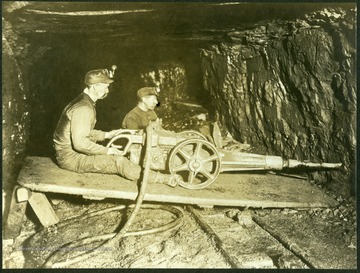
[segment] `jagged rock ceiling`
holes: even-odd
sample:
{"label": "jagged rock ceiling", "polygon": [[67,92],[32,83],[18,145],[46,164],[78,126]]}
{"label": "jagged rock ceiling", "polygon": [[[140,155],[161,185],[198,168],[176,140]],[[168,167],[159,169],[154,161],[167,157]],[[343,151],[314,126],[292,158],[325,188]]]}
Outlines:
{"label": "jagged rock ceiling", "polygon": [[[98,41],[106,37],[106,43],[114,39],[119,42],[132,44],[147,39],[147,41],[202,42],[212,42],[217,41],[228,31],[250,28],[263,20],[292,19],[306,13],[330,5],[323,3],[245,3],[239,2],[225,3],[213,2],[197,3],[175,2],[169,3],[129,2],[38,2],[3,2],[3,18],[11,23],[13,29],[17,34],[24,35],[33,39],[41,39],[41,43],[56,43],[59,39],[64,41],[69,38],[84,39],[88,41]],[[332,7],[341,6],[346,8],[346,4],[332,3]]]}

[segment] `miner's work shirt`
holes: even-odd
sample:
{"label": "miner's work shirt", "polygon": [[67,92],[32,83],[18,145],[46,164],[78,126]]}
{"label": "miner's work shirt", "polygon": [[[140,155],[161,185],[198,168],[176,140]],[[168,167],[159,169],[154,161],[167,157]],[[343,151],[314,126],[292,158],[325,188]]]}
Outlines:
{"label": "miner's work shirt", "polygon": [[75,99],[71,103],[67,105],[62,114],[53,135],[54,147],[56,151],[56,161],[61,168],[80,173],[88,172],[91,173],[118,174],[128,179],[133,180],[139,179],[141,171],[141,167],[121,155],[108,155],[107,153],[109,148],[98,144],[95,142],[105,140],[105,132],[98,130],[94,130],[96,119],[96,113],[95,104],[86,93],[82,93]]}
{"label": "miner's work shirt", "polygon": [[158,117],[154,110],[144,111],[139,107],[137,106],[131,110],[125,117],[122,124],[122,128],[129,129],[135,129],[139,130],[144,129],[151,123],[149,122],[155,121]]}
{"label": "miner's work shirt", "polygon": [[69,104],[63,111],[53,136],[56,151],[60,150],[70,152],[70,150],[87,155],[107,155],[108,148],[98,144],[95,142],[105,140],[105,132],[98,130],[93,130],[96,122],[96,113],[95,104],[87,94],[82,93]]}

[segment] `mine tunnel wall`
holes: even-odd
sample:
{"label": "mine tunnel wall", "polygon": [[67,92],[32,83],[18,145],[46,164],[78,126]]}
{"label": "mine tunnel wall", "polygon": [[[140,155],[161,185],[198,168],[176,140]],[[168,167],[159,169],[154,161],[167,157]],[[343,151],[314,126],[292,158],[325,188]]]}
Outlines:
{"label": "mine tunnel wall", "polygon": [[24,75],[18,63],[12,50],[7,41],[3,39],[2,46],[3,50],[2,59],[2,114],[2,156],[3,160],[2,169],[2,181],[3,190],[10,190],[14,184],[14,177],[16,177],[18,173],[18,166],[21,165],[28,141],[29,137],[30,118],[29,91]]}
{"label": "mine tunnel wall", "polygon": [[[344,164],[341,171],[313,173],[311,177],[339,194],[350,194],[355,184],[355,140],[356,86],[355,53],[354,14],[342,14],[338,18],[326,13],[314,14],[305,21],[283,22],[266,22],[250,30],[228,32],[221,43],[194,47],[181,53],[166,49],[166,45],[161,48],[122,48],[115,46],[115,50],[109,50],[109,45],[93,44],[86,49],[79,46],[75,39],[72,44],[60,44],[51,48],[46,45],[31,43],[11,32],[11,27],[3,18],[3,69],[3,122],[3,189],[12,189],[25,155],[40,155],[49,156],[52,148],[52,133],[63,107],[83,90],[83,75],[89,70],[104,67],[110,68],[113,63],[118,65],[117,80],[113,85],[114,92],[105,100],[98,103],[98,128],[108,130],[117,127],[123,116],[136,102],[135,92],[140,86],[159,80],[163,90],[161,102],[186,99],[194,95],[209,109],[214,108],[218,114],[220,123],[239,141],[251,144],[265,154],[276,155],[301,160],[339,162]],[[100,59],[94,57],[100,54]]]}
{"label": "mine tunnel wall", "polygon": [[[355,37],[353,22],[346,22],[344,13],[340,18],[335,14],[324,12],[310,15],[306,21],[286,22],[274,22],[261,25],[252,30],[228,33],[229,42],[207,48],[202,51],[202,61],[204,86],[212,96],[213,102],[221,122],[237,140],[262,148],[264,153],[313,162],[342,162],[344,167],[339,171],[314,173],[312,177],[339,193],[346,194],[355,189],[347,186],[355,184],[355,156],[356,134],[355,122],[356,116],[356,68],[355,41],[348,37]],[[346,36],[351,31],[353,35]]]}

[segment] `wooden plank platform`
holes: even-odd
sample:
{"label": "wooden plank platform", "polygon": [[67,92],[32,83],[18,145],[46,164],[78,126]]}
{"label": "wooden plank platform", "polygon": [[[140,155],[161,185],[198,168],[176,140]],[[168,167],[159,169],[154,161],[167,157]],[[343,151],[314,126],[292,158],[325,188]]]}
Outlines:
{"label": "wooden plank platform", "polygon": [[[255,208],[286,207],[323,207],[334,206],[337,202],[328,196],[321,190],[304,180],[279,176],[270,174],[226,173],[219,175],[216,181],[205,189],[197,190],[191,190],[180,187],[172,188],[167,185],[148,183],[144,201],[151,201],[209,206],[251,207]],[[80,174],[61,169],[49,158],[31,156],[26,158],[18,179],[19,184],[33,191],[60,193],[75,195],[81,195],[87,198],[99,199],[110,198],[135,200],[138,193],[138,187],[136,183],[125,179],[117,175],[91,174],[90,173]]]}

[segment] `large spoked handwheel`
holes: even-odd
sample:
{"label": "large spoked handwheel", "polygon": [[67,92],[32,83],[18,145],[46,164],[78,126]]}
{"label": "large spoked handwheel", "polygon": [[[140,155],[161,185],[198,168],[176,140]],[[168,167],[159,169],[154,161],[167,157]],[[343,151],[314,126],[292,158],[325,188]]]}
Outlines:
{"label": "large spoked handwheel", "polygon": [[201,189],[207,187],[216,179],[220,172],[221,162],[221,158],[219,153],[211,143],[205,140],[199,139],[189,139],[177,144],[170,153],[169,162],[169,170],[171,174],[177,174],[183,177],[184,182],[178,183],[183,187],[189,189]]}

